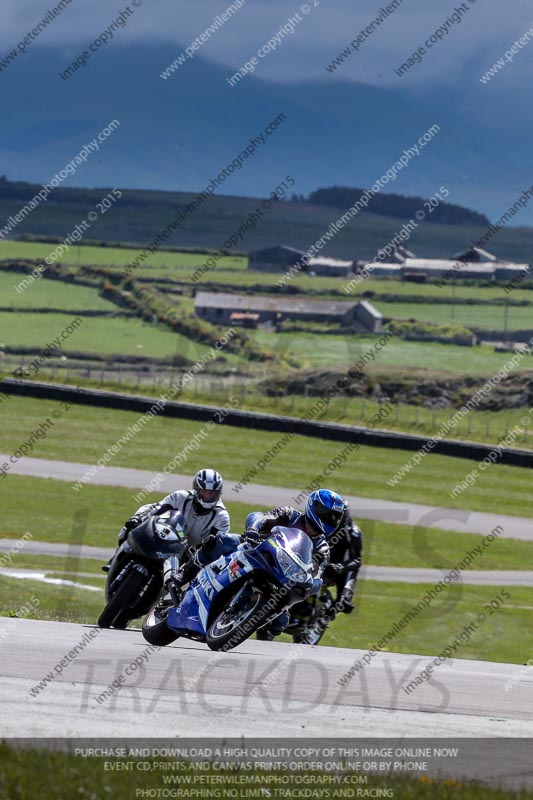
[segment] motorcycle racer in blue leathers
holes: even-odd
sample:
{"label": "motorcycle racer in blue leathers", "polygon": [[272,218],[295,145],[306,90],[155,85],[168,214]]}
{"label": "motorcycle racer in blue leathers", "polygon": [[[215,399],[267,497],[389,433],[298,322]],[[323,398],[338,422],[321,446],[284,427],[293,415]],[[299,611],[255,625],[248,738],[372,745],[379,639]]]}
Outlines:
{"label": "motorcycle racer in blue leathers", "polygon": [[[278,507],[266,512],[253,512],[246,518],[244,539],[255,544],[262,538],[268,536],[272,528],[279,525],[302,530],[310,537],[312,543],[317,585],[316,592],[322,585],[321,576],[329,560],[329,547],[327,538],[337,530],[342,519],[344,508],[344,501],[337,493],[324,489],[313,492],[307,499],[305,511],[301,512],[291,507]],[[192,580],[203,566],[210,563],[220,556],[231,553],[239,542],[239,538],[231,534],[218,534],[207,538],[193,556],[180,571],[174,571],[170,558],[165,574],[165,585],[172,583],[176,590]],[[269,626],[267,635],[259,634],[259,638],[272,638],[283,630],[289,622],[289,616],[285,613],[276,618]]]}
{"label": "motorcycle racer in blue leathers", "polygon": [[[266,536],[277,525],[301,529],[311,538],[317,579],[321,579],[330,559],[330,548],[328,540],[338,529],[342,521],[345,509],[344,499],[335,492],[325,489],[321,489],[313,492],[308,496],[304,512],[288,506],[275,508],[267,512],[253,512],[247,516],[245,535],[249,538]],[[283,613],[266,627],[257,632],[257,639],[271,640],[285,629],[289,622],[289,613]]]}

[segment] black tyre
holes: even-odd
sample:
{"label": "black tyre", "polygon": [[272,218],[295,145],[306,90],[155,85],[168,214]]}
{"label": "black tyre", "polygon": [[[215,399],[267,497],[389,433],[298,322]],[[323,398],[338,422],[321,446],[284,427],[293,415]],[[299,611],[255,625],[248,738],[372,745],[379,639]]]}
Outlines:
{"label": "black tyre", "polygon": [[118,589],[108,601],[104,609],[98,619],[98,625],[102,628],[108,628],[112,627],[125,629],[131,620],[138,616],[135,612],[134,604],[138,597],[139,590],[146,580],[145,576],[134,569],[126,577]]}
{"label": "black tyre", "polygon": [[206,632],[206,642],[211,650],[221,650],[228,651],[239,645],[247,639],[271,617],[273,612],[271,607],[266,605],[267,598],[263,592],[250,584],[246,584],[214,619]]}
{"label": "black tyre", "polygon": [[305,644],[313,646],[318,644],[325,633],[326,627],[314,625],[313,627],[305,629],[293,635],[293,642],[296,644]]}
{"label": "black tyre", "polygon": [[168,628],[167,623],[168,610],[173,606],[160,604],[155,606],[148,614],[142,625],[142,632],[146,641],[155,646],[164,646],[170,644],[174,641],[179,638],[178,634]]}

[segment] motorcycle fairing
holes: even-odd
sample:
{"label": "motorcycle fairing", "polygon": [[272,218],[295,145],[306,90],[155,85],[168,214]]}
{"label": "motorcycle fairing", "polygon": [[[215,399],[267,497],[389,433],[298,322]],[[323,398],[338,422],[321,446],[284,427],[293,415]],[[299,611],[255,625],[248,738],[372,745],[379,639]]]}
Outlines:
{"label": "motorcycle fairing", "polygon": [[[312,545],[307,536],[297,529],[280,528],[272,530],[272,535],[254,547],[242,544],[231,554],[222,556],[202,569],[191,583],[178,607],[173,607],[168,611],[167,626],[181,636],[205,640],[211,607],[217,596],[231,584],[253,572],[262,573],[274,578],[276,583],[282,586],[287,585],[287,578],[276,556],[276,550],[280,548],[296,557],[295,562],[310,570],[312,563]],[[313,584],[313,578],[309,570],[306,583]]]}

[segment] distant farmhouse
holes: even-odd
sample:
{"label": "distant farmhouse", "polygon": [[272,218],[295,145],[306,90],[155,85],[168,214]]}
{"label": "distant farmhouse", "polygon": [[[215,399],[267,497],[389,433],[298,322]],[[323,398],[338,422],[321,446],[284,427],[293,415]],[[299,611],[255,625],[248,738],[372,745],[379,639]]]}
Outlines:
{"label": "distant farmhouse", "polygon": [[529,265],[498,260],[494,255],[480,248],[472,247],[465,251],[456,254],[450,259],[428,259],[407,257],[397,250],[388,262],[376,260],[370,264],[372,274],[378,276],[394,277],[404,280],[412,280],[422,282],[429,278],[449,279],[459,278],[485,279],[505,282],[510,281],[519,276],[524,276],[529,270]]}
{"label": "distant farmhouse", "polygon": [[383,317],[372,304],[366,301],[361,302],[312,300],[276,296],[274,297],[200,291],[195,295],[195,311],[197,316],[218,324],[245,325],[255,326],[259,324],[278,324],[285,320],[293,320],[336,323],[354,328],[354,332],[369,333],[379,333],[382,329]]}
{"label": "distant farmhouse", "polygon": [[250,269],[269,272],[284,271],[299,264],[303,273],[325,276],[331,276],[348,277],[353,272],[354,262],[350,260],[343,260],[324,257],[316,257],[306,258],[304,252],[284,245],[280,245],[272,247],[249,252],[249,265]]}
{"label": "distant farmhouse", "polygon": [[530,267],[526,264],[500,261],[492,254],[478,247],[472,247],[450,258],[436,259],[417,258],[412,252],[401,245],[397,246],[386,260],[380,260],[381,250],[373,262],[354,260],[350,261],[324,257],[306,258],[304,252],[284,245],[271,247],[249,252],[249,268],[253,270],[272,272],[284,272],[294,266],[299,265],[303,273],[321,276],[335,276],[347,278],[358,272],[365,266],[370,266],[373,275],[423,282],[429,278],[475,278],[506,282],[525,275]]}

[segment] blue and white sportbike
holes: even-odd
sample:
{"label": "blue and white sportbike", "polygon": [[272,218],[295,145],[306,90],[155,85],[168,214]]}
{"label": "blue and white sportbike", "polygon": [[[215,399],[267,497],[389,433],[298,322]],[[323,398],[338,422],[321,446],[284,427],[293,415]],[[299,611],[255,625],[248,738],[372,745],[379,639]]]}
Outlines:
{"label": "blue and white sportbike", "polygon": [[181,636],[207,643],[210,649],[228,651],[242,643],[259,628],[269,623],[292,605],[319,591],[323,580],[313,577],[313,559],[312,542],[305,532],[297,529],[278,526],[273,528],[269,536],[259,543],[241,542],[231,555],[224,555],[203,568],[188,586],[177,592],[173,590],[150,611],[142,626],[144,638],[151,644],[161,646],[169,644]]}

